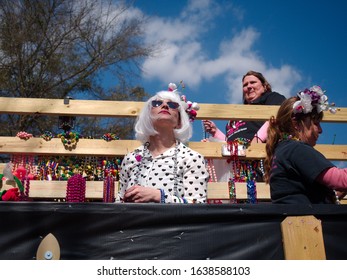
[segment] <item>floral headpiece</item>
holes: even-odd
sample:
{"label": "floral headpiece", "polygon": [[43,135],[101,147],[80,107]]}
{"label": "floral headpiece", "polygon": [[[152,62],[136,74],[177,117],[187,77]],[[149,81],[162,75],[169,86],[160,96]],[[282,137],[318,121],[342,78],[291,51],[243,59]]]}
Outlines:
{"label": "floral headpiece", "polygon": [[[200,108],[197,102],[195,102],[187,101],[187,99],[185,95],[181,95],[181,100],[184,101],[185,106],[185,110],[187,113],[191,122],[193,122],[195,119],[197,115],[197,112]],[[169,83],[168,87],[168,91],[170,91],[174,92],[178,91],[177,86],[175,83]],[[185,87],[183,81],[180,81],[180,84],[183,90]]]}
{"label": "floral headpiece", "polygon": [[302,113],[305,114],[312,112],[313,107],[316,107],[318,113],[322,112],[323,111],[329,111],[334,114],[336,113],[336,108],[332,108],[336,105],[333,103],[329,104],[328,101],[328,97],[324,94],[325,92],[319,86],[315,85],[310,88],[300,92],[297,94],[300,99],[293,104],[293,108],[294,114]]}

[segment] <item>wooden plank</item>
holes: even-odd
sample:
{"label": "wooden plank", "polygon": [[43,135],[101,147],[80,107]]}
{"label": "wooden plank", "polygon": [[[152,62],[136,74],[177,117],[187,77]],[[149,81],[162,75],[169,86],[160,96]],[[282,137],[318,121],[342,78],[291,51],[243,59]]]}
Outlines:
{"label": "wooden plank", "polygon": [[[42,198],[51,199],[65,199],[66,195],[67,181],[31,181],[29,195],[30,198],[37,199],[44,199]],[[93,199],[102,200],[103,194],[103,181],[86,181],[86,199]],[[118,187],[118,181],[114,186]]]}
{"label": "wooden plank", "polygon": [[[49,154],[56,155],[78,155],[103,156],[122,156],[140,146],[140,142],[136,140],[116,140],[108,142],[102,139],[80,139],[75,147],[64,146],[59,138],[54,138],[49,141],[46,141],[41,138],[31,138],[27,140],[24,140],[17,137],[0,137],[0,154],[28,154],[45,155]],[[187,145],[193,149],[198,151],[206,157],[211,158],[221,158],[221,149],[222,143],[216,142],[191,142]]]}
{"label": "wooden plank", "polygon": [[108,142],[102,139],[80,139],[75,147],[68,146],[64,146],[59,138],[54,138],[49,141],[46,141],[41,138],[31,138],[27,140],[24,140],[17,137],[0,137],[0,153],[5,154],[21,154],[44,155],[68,155],[72,156],[81,155],[100,156],[98,155],[111,156],[122,156],[140,146],[140,142],[133,140],[116,140]]}
{"label": "wooden plank", "polygon": [[[276,116],[279,106],[271,105],[252,105],[252,106],[241,104],[204,104],[199,103],[200,109],[198,112],[197,119],[229,120],[239,120],[241,119],[245,121],[256,120],[260,120],[264,121],[268,120],[272,116]],[[336,114],[325,113],[322,122],[326,122],[343,123],[347,122],[347,108],[339,107]]]}
{"label": "wooden plank", "polygon": [[[64,199],[66,196],[66,191],[67,181],[44,181],[32,180],[30,183],[30,190],[29,195],[32,200],[45,199],[50,200],[55,199]],[[216,200],[229,200],[229,191],[228,182],[208,182],[207,199]],[[103,181],[86,181],[86,198],[89,200],[102,200],[103,192]],[[267,202],[271,201],[270,196],[270,186],[262,182],[257,182],[257,198],[259,202]],[[246,183],[237,182],[236,185],[236,197],[240,200],[247,200],[247,190]],[[14,184],[3,184],[3,190],[17,186]],[[346,196],[341,202],[341,204],[346,204],[347,202]],[[116,189],[118,191],[119,183],[117,180],[116,185]]]}
{"label": "wooden plank", "polygon": [[[122,156],[140,146],[140,142],[136,140],[116,140],[108,142],[102,139],[80,139],[75,147],[64,146],[59,138],[54,138],[50,141],[46,141],[41,138],[31,138],[27,140],[24,140],[17,137],[0,137],[0,154],[22,154],[45,155],[49,154],[56,155],[68,155],[111,156]],[[221,152],[224,142],[189,142],[188,146],[202,154],[207,158],[227,159],[229,157],[223,157]],[[344,161],[347,160],[347,145],[327,145],[321,144],[314,147],[323,154],[327,159],[332,160]],[[256,159],[261,159],[265,157],[265,144],[253,144],[246,150],[246,156],[239,158]]]}
{"label": "wooden plank", "polygon": [[[30,182],[30,186],[29,197],[32,199],[65,199],[66,193],[67,181],[42,181],[34,180]],[[229,200],[229,193],[228,182],[212,182],[208,184],[208,199],[216,199]],[[86,198],[96,200],[102,200],[103,194],[103,181],[86,181]],[[247,199],[247,192],[245,183],[236,183],[237,193],[237,199]],[[266,190],[267,186],[265,184],[259,183],[260,193],[260,199],[269,199],[269,190]],[[116,184],[116,190],[118,190],[119,183],[117,180]],[[9,187],[14,187],[13,183],[12,185],[5,185]],[[266,198],[266,193],[268,195]]]}
{"label": "wooden plank", "polygon": [[127,101],[113,101],[91,100],[69,100],[69,104],[64,104],[64,99],[54,99],[32,98],[12,98],[0,97],[0,113],[13,114],[17,114],[21,115],[25,114],[44,115],[51,115],[62,116],[66,115],[75,116],[84,116],[107,117],[136,117],[144,104],[143,102]]}
{"label": "wooden plank", "polygon": [[[337,160],[338,161],[346,161],[347,159],[347,145],[335,145],[321,144],[317,144],[314,148],[320,152],[328,159],[333,161]],[[265,144],[259,143],[255,143],[251,145],[250,146],[246,152],[246,156],[247,158],[251,158],[258,159],[265,158],[266,154],[265,148]]]}
{"label": "wooden plank", "polygon": [[209,182],[211,183],[208,183],[207,200],[208,199],[214,200],[212,199],[219,200],[229,200],[230,198],[229,191],[228,182]]}
{"label": "wooden plank", "polygon": [[[84,100],[69,100],[69,104],[64,104],[64,99],[25,98],[20,98],[0,97],[0,113],[5,114],[19,114],[48,115],[65,116],[63,115],[78,116],[111,117],[137,117],[145,102],[125,101]],[[254,105],[250,106],[241,104],[215,104],[199,103],[200,109],[198,113],[197,119],[230,120],[228,119],[257,120],[268,120],[272,115],[276,115],[279,106]],[[347,108],[337,108],[337,114],[324,114],[323,122],[328,122],[343,123],[347,122]]]}
{"label": "wooden plank", "polygon": [[[223,200],[228,200],[229,198],[229,191],[228,182],[209,182],[208,187],[208,199]],[[270,201],[270,189],[269,185],[264,183],[265,182],[258,182],[256,183],[257,193],[257,199],[259,200],[266,201]],[[236,182],[235,186],[236,192],[236,198],[241,200],[245,200],[248,198],[247,193],[247,188],[246,183],[242,182]]]}
{"label": "wooden plank", "polygon": [[[39,181],[35,180],[30,182],[30,197],[34,199],[48,198],[55,199],[61,199],[66,197],[66,191],[67,181]],[[210,182],[208,185],[208,199],[214,199],[229,200],[229,193],[228,182]],[[102,199],[103,191],[103,181],[86,181],[86,199]],[[269,186],[264,183],[257,183],[257,198],[260,200],[270,200],[270,195]],[[236,183],[236,189],[237,199],[241,199],[243,200],[247,199],[247,189],[245,183]],[[14,185],[10,185],[7,187],[14,187]],[[117,189],[119,182],[116,182]]]}
{"label": "wooden plank", "polygon": [[317,219],[313,216],[295,216],[293,217],[288,217],[281,223],[281,227],[283,239],[283,245],[284,249],[285,259],[290,260],[324,260],[326,259],[322,228],[321,221]]}

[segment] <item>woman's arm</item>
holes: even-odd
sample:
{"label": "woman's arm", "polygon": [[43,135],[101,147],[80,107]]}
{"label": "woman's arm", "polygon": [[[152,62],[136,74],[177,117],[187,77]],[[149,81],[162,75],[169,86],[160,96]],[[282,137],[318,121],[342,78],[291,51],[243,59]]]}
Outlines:
{"label": "woman's arm", "polygon": [[226,138],[224,133],[219,130],[216,126],[215,123],[209,120],[204,120],[202,121],[204,126],[205,131],[211,134],[212,138],[214,138],[221,141],[225,141]]}
{"label": "woman's arm", "polygon": [[267,131],[269,126],[269,122],[267,120],[263,125],[258,131],[255,135],[251,143],[265,143],[267,138]]}
{"label": "woman's arm", "polygon": [[316,181],[333,189],[343,191],[347,191],[347,168],[341,169],[336,167],[332,167],[323,171],[316,179]]}

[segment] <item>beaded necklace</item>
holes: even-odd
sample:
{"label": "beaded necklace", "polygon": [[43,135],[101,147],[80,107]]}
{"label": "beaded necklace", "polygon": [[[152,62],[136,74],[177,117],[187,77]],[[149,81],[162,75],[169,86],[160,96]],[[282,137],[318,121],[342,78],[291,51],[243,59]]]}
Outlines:
{"label": "beaded necklace", "polygon": [[210,176],[209,182],[216,182],[218,181],[215,168],[214,164],[213,159],[208,159],[206,160],[207,162],[207,166],[208,172]]}
{"label": "beaded necklace", "polygon": [[[149,141],[148,143],[147,141],[143,146],[142,154],[140,154],[140,150],[138,149],[135,150],[136,155],[135,156],[137,163],[138,161],[137,168],[137,169],[135,173],[134,185],[139,185],[139,179],[142,169],[144,165],[144,158],[147,157],[152,158],[152,156],[149,151],[148,148],[150,145]],[[172,158],[174,162],[173,170],[174,178],[174,195],[178,197],[180,197],[178,191],[178,178],[177,171],[178,159],[177,161],[178,147],[179,143],[180,142],[176,141],[174,153],[173,158]]]}
{"label": "beaded necklace", "polygon": [[229,149],[231,152],[230,158],[228,160],[229,163],[231,163],[231,176],[228,182],[229,190],[230,203],[238,203],[236,197],[236,189],[235,182],[246,182],[247,192],[247,203],[253,204],[257,203],[256,177],[256,170],[259,164],[257,161],[243,160],[239,160],[239,145],[243,146],[243,149],[249,146],[249,141],[244,138],[239,138],[232,141],[228,141]]}
{"label": "beaded necklace", "polygon": [[336,191],[334,189],[335,200],[335,204],[340,205],[341,203],[338,195]]}
{"label": "beaded necklace", "polygon": [[66,194],[66,201],[69,202],[85,202],[86,198],[86,181],[82,176],[81,174],[76,174],[74,175],[68,179],[67,183]]}
{"label": "beaded necklace", "polygon": [[300,141],[300,139],[291,135],[292,134],[285,133],[284,132],[279,140],[279,142],[283,141],[288,140]]}

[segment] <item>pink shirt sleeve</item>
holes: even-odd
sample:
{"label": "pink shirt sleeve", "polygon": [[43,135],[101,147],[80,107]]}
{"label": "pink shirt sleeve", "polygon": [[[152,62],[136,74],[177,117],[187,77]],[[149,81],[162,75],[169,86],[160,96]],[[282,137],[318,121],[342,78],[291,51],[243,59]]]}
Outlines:
{"label": "pink shirt sleeve", "polygon": [[[258,131],[255,135],[255,138],[257,138],[257,140],[259,140],[264,143],[266,142],[267,136],[267,131],[269,126],[269,122],[267,120]],[[255,141],[258,142],[259,142],[259,141]]]}
{"label": "pink shirt sleeve", "polygon": [[324,171],[317,177],[316,181],[329,187],[330,188],[337,190],[346,191],[347,189],[347,168],[341,169],[336,167],[332,167]]}
{"label": "pink shirt sleeve", "polygon": [[216,132],[213,138],[215,138],[219,140],[224,141],[226,140],[225,134],[222,132],[221,132],[217,127]]}

